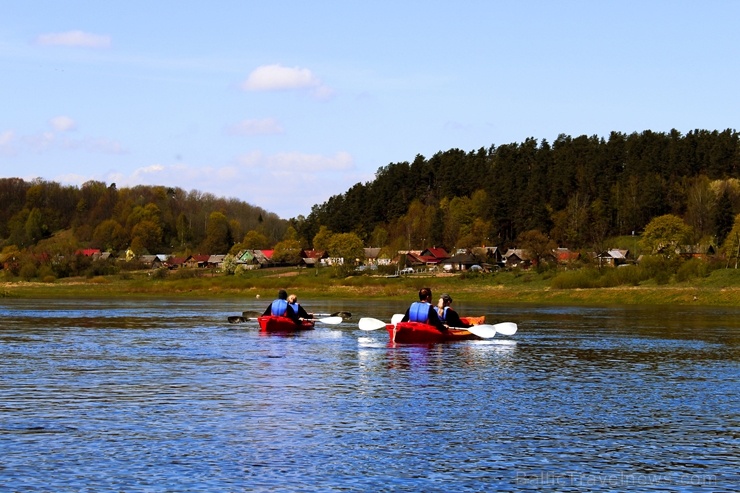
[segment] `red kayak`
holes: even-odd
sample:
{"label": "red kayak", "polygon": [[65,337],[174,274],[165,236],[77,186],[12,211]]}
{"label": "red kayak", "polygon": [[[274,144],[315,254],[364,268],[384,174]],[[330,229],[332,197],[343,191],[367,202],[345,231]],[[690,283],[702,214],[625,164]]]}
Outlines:
{"label": "red kayak", "polygon": [[[459,329],[451,328],[444,332],[441,332],[431,325],[417,322],[400,322],[396,325],[390,324],[386,325],[391,342],[405,344],[421,344],[467,340],[480,340],[481,338],[465,329]],[[483,323],[485,316],[481,317],[461,317],[462,321],[469,324],[473,323],[478,324]]]}
{"label": "red kayak", "polygon": [[300,325],[297,325],[294,321],[287,317],[277,316],[260,316],[258,319],[260,330],[264,332],[288,332],[304,330],[313,330],[315,322],[314,321],[306,320],[302,321]]}

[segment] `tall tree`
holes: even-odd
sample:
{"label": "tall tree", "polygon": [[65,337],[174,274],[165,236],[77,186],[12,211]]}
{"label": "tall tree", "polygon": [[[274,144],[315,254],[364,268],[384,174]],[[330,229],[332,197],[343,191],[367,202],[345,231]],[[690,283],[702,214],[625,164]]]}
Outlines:
{"label": "tall tree", "polygon": [[203,253],[214,254],[226,254],[232,246],[233,240],[227,217],[222,212],[212,212],[209,217],[207,228],[206,227],[207,234],[201,248]]}
{"label": "tall tree", "polygon": [[686,225],[682,219],[674,215],[668,214],[654,218],[646,227],[640,242],[642,248],[654,254],[660,254],[667,258],[671,258],[676,257],[678,247],[686,241],[687,236],[690,232],[690,228]]}

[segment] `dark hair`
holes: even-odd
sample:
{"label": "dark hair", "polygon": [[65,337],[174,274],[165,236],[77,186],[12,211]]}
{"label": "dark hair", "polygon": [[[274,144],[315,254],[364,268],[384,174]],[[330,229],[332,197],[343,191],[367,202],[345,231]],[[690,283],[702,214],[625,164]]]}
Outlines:
{"label": "dark hair", "polygon": [[453,300],[452,299],[450,295],[446,293],[443,293],[440,298],[446,303],[447,303],[451,304]]}
{"label": "dark hair", "polygon": [[420,289],[419,294],[419,299],[422,301],[426,299],[430,299],[431,301],[432,296],[432,292],[431,288],[425,287]]}
{"label": "dark hair", "polygon": [[278,291],[278,299],[284,300],[287,299],[288,295],[286,291],[282,289]]}

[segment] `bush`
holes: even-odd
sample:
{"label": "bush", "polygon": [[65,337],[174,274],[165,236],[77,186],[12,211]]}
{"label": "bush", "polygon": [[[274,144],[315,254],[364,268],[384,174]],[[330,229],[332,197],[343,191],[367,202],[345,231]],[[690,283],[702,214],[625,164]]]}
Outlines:
{"label": "bush", "polygon": [[627,285],[637,286],[643,280],[645,280],[643,272],[638,267],[630,265],[614,268],[605,269],[604,275],[602,277],[599,287],[613,287]]}
{"label": "bush", "polygon": [[643,277],[646,278],[664,279],[671,276],[677,270],[678,264],[678,259],[670,259],[660,256],[644,256],[638,267],[643,270]]}
{"label": "bush", "polygon": [[29,281],[37,276],[37,270],[36,265],[30,262],[25,262],[20,268],[19,275],[23,280]]}
{"label": "bush", "polygon": [[710,263],[700,259],[690,259],[680,265],[676,273],[676,282],[685,282],[694,278],[707,277],[712,273],[713,267]]}
{"label": "bush", "polygon": [[597,287],[600,275],[599,270],[592,268],[582,268],[582,269],[567,271],[557,274],[551,281],[551,286],[556,289],[566,289],[589,288]]}
{"label": "bush", "polygon": [[356,271],[354,266],[347,264],[340,264],[338,265],[332,265],[330,273],[330,277],[335,278],[345,278],[351,276],[361,274]]}
{"label": "bush", "polygon": [[201,273],[201,270],[196,268],[179,268],[170,275],[174,279],[190,279],[200,277]]}

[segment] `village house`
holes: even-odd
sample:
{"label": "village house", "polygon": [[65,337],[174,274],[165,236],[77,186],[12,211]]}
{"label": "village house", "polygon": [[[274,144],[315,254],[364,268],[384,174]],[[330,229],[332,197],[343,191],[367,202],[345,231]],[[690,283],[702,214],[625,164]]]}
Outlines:
{"label": "village house", "polygon": [[627,258],[629,250],[612,249],[600,253],[596,255],[596,260],[599,267],[605,266],[614,267],[627,264]]}
{"label": "village house", "polygon": [[528,253],[522,249],[509,249],[504,255],[504,262],[507,269],[518,268],[523,269],[527,269],[531,267],[532,263]]}

